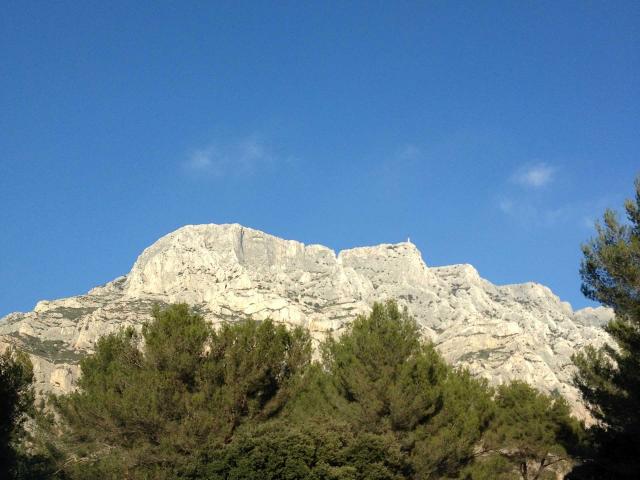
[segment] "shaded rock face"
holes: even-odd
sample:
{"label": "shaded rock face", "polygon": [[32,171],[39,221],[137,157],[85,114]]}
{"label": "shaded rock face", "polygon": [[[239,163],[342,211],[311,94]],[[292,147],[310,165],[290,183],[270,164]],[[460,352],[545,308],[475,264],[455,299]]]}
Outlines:
{"label": "shaded rock face", "polygon": [[13,344],[29,352],[34,362],[39,390],[61,392],[71,391],[79,372],[78,361],[93,349],[97,339],[124,326],[138,327],[148,319],[154,303],[187,302],[213,322],[230,321],[240,318],[271,319],[290,325],[303,325],[317,342],[327,335],[338,335],[358,313],[367,313],[375,300],[396,299],[417,319],[425,337],[433,341],[445,358],[496,384],[514,379],[526,380],[544,392],[558,392],[566,397],[579,415],[585,415],[577,392],[571,385],[571,354],[588,344],[602,345],[608,338],[602,327],[613,315],[608,309],[590,308],[575,312],[544,286],[532,283],[518,285],[496,286],[484,280],[470,264],[428,268],[416,247],[410,243],[389,244],[345,250],[337,254],[327,247],[286,240],[234,224],[186,226],[160,239],[141,254],[128,274],[80,296],[38,303],[32,312],[10,314],[0,321],[0,346]]}

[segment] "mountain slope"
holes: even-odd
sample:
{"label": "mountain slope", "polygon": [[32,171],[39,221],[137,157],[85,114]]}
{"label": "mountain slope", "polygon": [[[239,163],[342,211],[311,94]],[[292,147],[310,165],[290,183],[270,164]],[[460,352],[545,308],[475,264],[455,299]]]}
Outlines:
{"label": "mountain slope", "polygon": [[271,318],[289,325],[301,325],[309,329],[314,339],[320,341],[326,334],[338,334],[358,312],[366,312],[373,302],[391,298],[397,299],[418,321],[426,337],[431,338],[448,361],[470,368],[473,373],[498,383],[512,379],[522,379],[547,392],[557,391],[569,399],[578,415],[585,413],[570,382],[572,373],[571,354],[588,343],[601,344],[608,339],[601,327],[611,316],[611,312],[602,308],[574,311],[544,286],[532,283],[518,285],[496,286],[484,280],[470,264],[428,268],[412,243],[387,244],[341,251],[338,255],[327,247],[285,240],[235,224],[186,226],[161,238],[141,254],[128,274],[80,296],[38,303],[32,312],[10,314],[0,321],[0,343],[17,345],[31,353],[40,391],[70,391],[78,374],[77,363],[82,356],[91,351],[98,337],[126,325],[139,325],[150,318],[153,303],[186,302],[196,307],[206,318],[216,322],[247,316],[257,319]]}

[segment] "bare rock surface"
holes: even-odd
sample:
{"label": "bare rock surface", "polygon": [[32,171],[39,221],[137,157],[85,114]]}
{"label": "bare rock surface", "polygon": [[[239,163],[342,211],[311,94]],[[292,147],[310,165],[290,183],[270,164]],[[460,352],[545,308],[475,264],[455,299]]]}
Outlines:
{"label": "bare rock surface", "polygon": [[585,416],[578,394],[571,384],[572,366],[570,355],[588,344],[601,345],[609,339],[602,326],[613,316],[609,309],[587,308],[575,312],[546,287],[533,283],[497,286],[483,279],[470,264],[428,268],[414,244],[408,242],[350,249],[337,253],[326,247],[285,240],[237,224],[186,226],[163,237],[143,251],[128,274],[80,296],[38,303],[32,312],[9,314],[0,321],[0,346],[15,345],[29,352],[34,362],[39,391],[70,392],[79,373],[78,361],[93,349],[99,337],[129,325],[137,327],[149,319],[153,303],[188,302],[212,322],[231,321],[238,318],[271,319],[290,325],[303,325],[317,342],[327,335],[338,335],[358,313],[367,313],[375,300],[396,299],[417,319],[425,337],[431,339],[447,360],[497,384],[514,379],[524,380],[545,392],[558,392],[569,400],[577,414]]}

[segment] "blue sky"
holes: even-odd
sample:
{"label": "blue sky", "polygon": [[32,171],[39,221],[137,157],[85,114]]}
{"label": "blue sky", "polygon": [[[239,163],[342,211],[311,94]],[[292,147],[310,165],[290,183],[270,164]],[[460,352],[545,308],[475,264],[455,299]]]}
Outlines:
{"label": "blue sky", "polygon": [[41,2],[4,2],[0,15],[0,312],[31,310],[37,300],[76,295],[127,272],[141,251],[161,236],[185,224],[238,222],[279,236],[341,248],[412,239],[429,265],[471,263],[492,283],[541,282],[577,307],[589,304],[579,293],[580,244],[593,234],[592,222],[608,206],[619,208],[640,168],[640,3],[634,2]]}

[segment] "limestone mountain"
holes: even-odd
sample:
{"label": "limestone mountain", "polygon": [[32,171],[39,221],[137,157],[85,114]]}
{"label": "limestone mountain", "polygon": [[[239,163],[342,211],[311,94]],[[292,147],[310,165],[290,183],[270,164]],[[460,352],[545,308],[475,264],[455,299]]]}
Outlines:
{"label": "limestone mountain", "polygon": [[525,380],[544,392],[558,392],[568,399],[578,414],[584,414],[577,392],[571,384],[573,368],[570,356],[586,344],[600,345],[609,338],[601,327],[613,314],[607,309],[591,308],[575,311],[544,286],[533,283],[497,286],[483,279],[470,264],[428,268],[416,247],[410,242],[349,249],[337,253],[326,247],[285,240],[237,224],[186,226],[163,237],[142,252],[129,273],[83,295],[52,301],[41,301],[29,313],[12,313],[0,320],[0,343],[16,345],[29,353],[34,363],[38,391],[70,392],[79,372],[78,361],[91,351],[99,337],[127,325],[139,326],[149,319],[153,303],[187,302],[214,323],[245,317],[260,319],[270,318],[288,325],[303,325],[316,341],[338,333],[359,313],[368,311],[373,302],[393,298],[406,307],[419,323],[425,336],[430,338],[448,361],[465,367],[495,384],[514,379]]}

